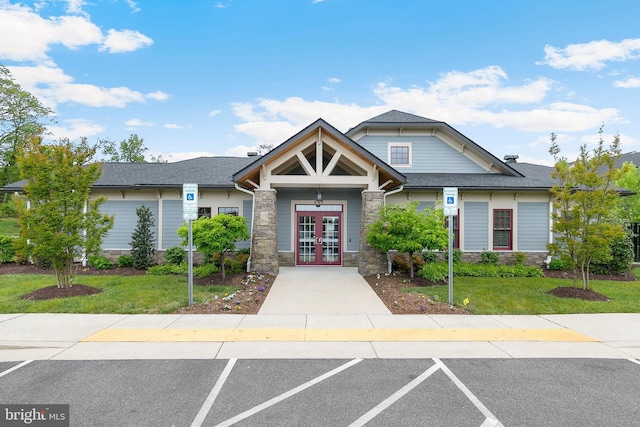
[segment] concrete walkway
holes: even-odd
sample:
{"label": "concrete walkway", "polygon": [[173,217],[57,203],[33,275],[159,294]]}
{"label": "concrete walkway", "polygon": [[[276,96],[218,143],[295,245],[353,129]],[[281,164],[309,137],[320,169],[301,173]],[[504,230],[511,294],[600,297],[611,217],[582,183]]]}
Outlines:
{"label": "concrete walkway", "polygon": [[47,360],[184,359],[353,358],[583,358],[628,359],[640,364],[640,313],[628,314],[596,314],[516,316],[418,315],[363,314],[357,315],[298,315],[192,315],[0,314],[0,361]]}
{"label": "concrete walkway", "polygon": [[281,267],[269,293],[258,314],[263,315],[275,315],[314,314],[333,315],[358,314],[363,315],[372,314],[392,314],[354,267]]}

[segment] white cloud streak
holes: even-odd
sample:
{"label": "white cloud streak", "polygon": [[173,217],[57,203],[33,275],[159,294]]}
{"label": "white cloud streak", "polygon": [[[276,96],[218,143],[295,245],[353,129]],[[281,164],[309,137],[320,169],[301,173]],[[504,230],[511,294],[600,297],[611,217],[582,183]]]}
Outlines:
{"label": "white cloud streak", "polygon": [[118,53],[131,52],[153,44],[153,40],[137,31],[129,30],[119,30],[109,29],[102,45],[99,49],[101,51],[107,51],[110,53]]}
{"label": "white cloud streak", "polygon": [[544,46],[545,58],[537,64],[546,65],[559,69],[569,69],[579,71],[592,70],[599,70],[605,67],[607,63],[613,61],[620,62],[637,59],[640,55],[640,39],[626,39],[619,42],[613,42],[606,40],[592,41],[588,43],[578,44],[571,44],[564,48],[560,48],[549,45]]}

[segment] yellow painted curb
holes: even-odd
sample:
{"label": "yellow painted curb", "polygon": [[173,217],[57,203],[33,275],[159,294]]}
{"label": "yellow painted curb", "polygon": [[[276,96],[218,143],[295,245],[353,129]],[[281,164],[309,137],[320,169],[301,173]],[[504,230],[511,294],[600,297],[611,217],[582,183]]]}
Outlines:
{"label": "yellow painted curb", "polygon": [[269,341],[290,342],[288,341],[327,342],[455,342],[521,341],[544,342],[597,342],[597,340],[569,329],[432,329],[289,329],[285,328],[217,329],[106,329],[83,339],[82,342],[238,342]]}

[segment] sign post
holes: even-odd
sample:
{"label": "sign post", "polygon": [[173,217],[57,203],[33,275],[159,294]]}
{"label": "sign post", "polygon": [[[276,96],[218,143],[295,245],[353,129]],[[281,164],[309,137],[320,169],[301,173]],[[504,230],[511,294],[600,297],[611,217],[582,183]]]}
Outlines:
{"label": "sign post", "polygon": [[189,306],[193,306],[193,244],[192,221],[198,219],[198,184],[183,184],[183,220],[188,221],[188,294]]}
{"label": "sign post", "polygon": [[448,301],[449,305],[453,305],[453,220],[454,216],[457,216],[458,208],[458,187],[443,187],[444,214],[448,216],[448,294],[449,296]]}

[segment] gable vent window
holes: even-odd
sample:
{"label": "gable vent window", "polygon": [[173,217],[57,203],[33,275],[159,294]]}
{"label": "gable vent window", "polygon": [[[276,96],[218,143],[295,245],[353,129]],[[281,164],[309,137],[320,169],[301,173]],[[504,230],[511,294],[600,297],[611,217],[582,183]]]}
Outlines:
{"label": "gable vent window", "polygon": [[388,154],[389,164],[392,166],[411,166],[411,160],[412,155],[411,150],[411,143],[389,143],[388,148]]}

